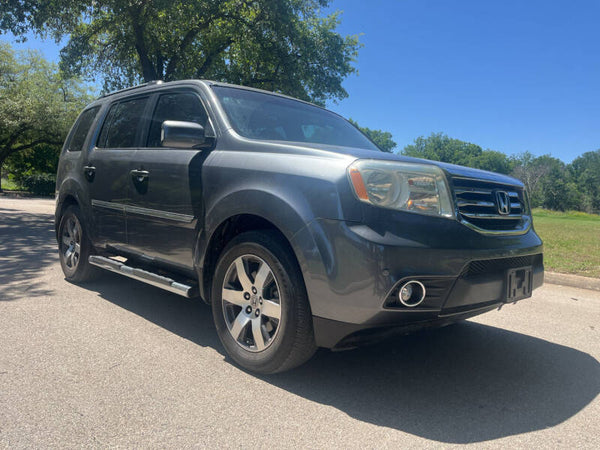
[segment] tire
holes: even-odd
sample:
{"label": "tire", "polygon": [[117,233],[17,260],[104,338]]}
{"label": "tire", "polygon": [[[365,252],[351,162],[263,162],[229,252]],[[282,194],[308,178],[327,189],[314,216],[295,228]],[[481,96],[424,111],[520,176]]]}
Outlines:
{"label": "tire", "polygon": [[299,266],[285,240],[271,231],[250,231],[236,236],[224,249],[216,266],[211,292],[211,298],[213,317],[218,335],[228,355],[241,367],[257,373],[268,374],[285,371],[298,366],[310,359],[316,350],[310,307]]}
{"label": "tire", "polygon": [[87,231],[84,227],[79,208],[75,204],[67,207],[65,211],[61,217],[58,232],[58,245],[60,262],[65,278],[69,281],[77,283],[90,281],[96,277],[98,270],[88,262],[88,258],[94,251],[88,236]]}

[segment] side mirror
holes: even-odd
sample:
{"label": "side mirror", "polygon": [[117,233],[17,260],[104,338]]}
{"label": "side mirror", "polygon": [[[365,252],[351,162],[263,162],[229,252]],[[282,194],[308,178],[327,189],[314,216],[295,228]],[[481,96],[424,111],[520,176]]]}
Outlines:
{"label": "side mirror", "polygon": [[206,142],[205,130],[202,125],[192,122],[177,121],[167,120],[162,123],[161,130],[161,146],[166,147],[183,148],[188,149],[195,148],[202,145]]}

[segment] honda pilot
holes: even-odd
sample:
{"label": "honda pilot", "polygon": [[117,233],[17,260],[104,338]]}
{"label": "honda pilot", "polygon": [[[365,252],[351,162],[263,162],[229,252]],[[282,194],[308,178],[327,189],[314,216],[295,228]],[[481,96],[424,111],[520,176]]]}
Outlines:
{"label": "honda pilot", "polygon": [[211,305],[216,331],[226,352],[238,365],[261,374],[288,370],[308,360],[318,347],[347,349],[391,335],[456,322],[526,298],[543,282],[542,242],[534,230],[524,184],[514,178],[485,171],[382,152],[352,124],[336,114],[315,105],[275,93],[210,81],[191,80],[165,83],[155,82],[105,95],[87,106],[73,125],[62,150],[57,177],[56,232],[62,269],[68,281],[83,283],[105,269],[188,298],[197,298]]}

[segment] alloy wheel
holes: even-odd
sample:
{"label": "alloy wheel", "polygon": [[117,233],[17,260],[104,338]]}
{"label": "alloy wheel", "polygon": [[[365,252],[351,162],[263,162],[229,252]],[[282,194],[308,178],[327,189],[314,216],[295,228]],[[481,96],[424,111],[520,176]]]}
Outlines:
{"label": "alloy wheel", "polygon": [[76,269],[80,259],[81,251],[81,247],[82,229],[78,219],[75,215],[71,215],[67,219],[62,231],[61,241],[62,247],[62,255],[66,266],[72,270]]}
{"label": "alloy wheel", "polygon": [[265,350],[272,344],[280,329],[281,317],[281,293],[276,279],[270,266],[262,259],[254,255],[242,255],[233,261],[229,267],[225,276],[222,289],[222,305],[224,317],[229,333],[239,346],[250,352],[259,352]]}

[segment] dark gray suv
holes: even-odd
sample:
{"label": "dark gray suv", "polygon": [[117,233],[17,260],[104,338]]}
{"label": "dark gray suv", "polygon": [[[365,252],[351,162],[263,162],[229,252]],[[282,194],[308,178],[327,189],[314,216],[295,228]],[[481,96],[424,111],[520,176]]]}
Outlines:
{"label": "dark gray suv", "polygon": [[106,95],[89,105],[80,115],[64,143],[57,176],[56,230],[61,264],[67,280],[80,283],[91,278],[101,267],[190,298],[197,297],[211,304],[217,332],[229,356],[240,365],[255,372],[270,373],[291,369],[309,359],[318,346],[338,349],[349,348],[395,333],[455,322],[527,297],[543,282],[542,242],[533,230],[528,201],[521,181],[489,172],[381,152],[368,138],[340,116],[319,107],[278,94],[215,82],[194,80],[168,83],[156,82]]}

